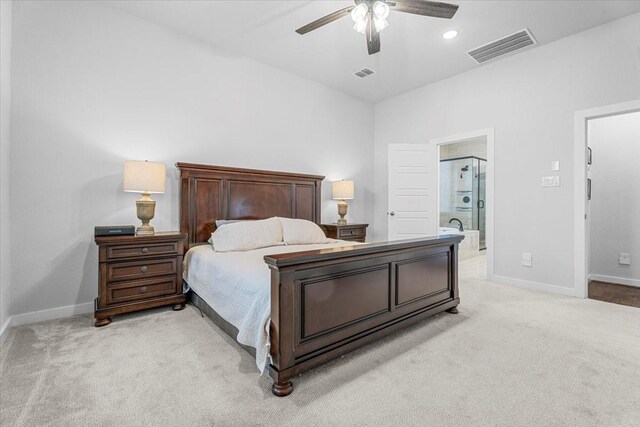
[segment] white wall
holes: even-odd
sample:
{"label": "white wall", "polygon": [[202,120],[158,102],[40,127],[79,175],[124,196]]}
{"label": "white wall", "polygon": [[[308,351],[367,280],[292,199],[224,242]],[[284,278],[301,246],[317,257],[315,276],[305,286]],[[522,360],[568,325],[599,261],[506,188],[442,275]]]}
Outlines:
{"label": "white wall", "polygon": [[[539,287],[571,294],[573,286],[573,170],[572,160],[574,111],[640,98],[640,13],[477,68],[473,70],[376,104],[375,110],[376,176],[376,191],[374,228],[377,239],[387,235],[387,143],[425,143],[430,139],[495,127],[495,275],[518,279]],[[541,176],[554,174],[550,170],[552,160],[560,160],[561,188],[541,188]],[[533,253],[533,268],[521,267],[522,252]]]}
{"label": "white wall", "polygon": [[[14,4],[12,162],[12,298],[14,314],[93,301],[97,293],[97,251],[93,241],[93,225],[137,223],[135,207],[136,194],[122,192],[122,168],[125,159],[146,159],[172,165],[178,161],[322,174],[330,179],[351,178],[356,181],[356,197],[349,208],[349,220],[371,222],[373,190],[373,106],[320,85],[200,43],[124,13],[89,2],[19,2]],[[178,175],[173,166],[168,172],[167,193],[153,197],[157,202],[156,218],[151,222],[157,230],[178,229]],[[323,221],[337,219],[335,203],[330,200],[330,185],[325,181]]]}
{"label": "white wall", "polygon": [[0,335],[10,315],[10,251],[9,204],[9,167],[11,100],[11,27],[12,2],[8,1],[0,1],[0,8]]}
{"label": "white wall", "polygon": [[[622,282],[633,280],[640,286],[640,112],[591,120],[588,125],[589,145],[593,151],[593,162],[590,173],[592,181],[592,199],[590,203],[591,218],[590,227],[591,250],[590,255],[590,274]],[[622,252],[631,254],[631,265],[619,265],[618,256]]]}

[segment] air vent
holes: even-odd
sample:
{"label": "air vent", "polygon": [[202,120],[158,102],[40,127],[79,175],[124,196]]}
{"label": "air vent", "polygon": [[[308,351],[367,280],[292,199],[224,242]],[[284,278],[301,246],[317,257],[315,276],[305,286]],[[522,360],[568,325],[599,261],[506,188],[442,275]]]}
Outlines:
{"label": "air vent", "polygon": [[363,69],[354,73],[357,76],[361,78],[364,78],[374,74],[374,71],[370,69],[366,68],[363,68]]}
{"label": "air vent", "polygon": [[515,33],[503,38],[476,48],[467,52],[477,63],[483,63],[496,58],[521,49],[531,45],[538,44],[528,29],[524,29]]}

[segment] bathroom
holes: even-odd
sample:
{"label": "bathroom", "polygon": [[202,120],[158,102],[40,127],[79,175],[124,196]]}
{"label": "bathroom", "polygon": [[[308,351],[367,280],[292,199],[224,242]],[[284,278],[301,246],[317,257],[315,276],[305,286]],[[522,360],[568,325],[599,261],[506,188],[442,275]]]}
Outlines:
{"label": "bathroom", "polygon": [[486,248],[486,194],[487,146],[486,137],[482,136],[449,144],[440,145],[439,182],[439,234],[462,234],[466,237],[460,245],[459,259],[464,260],[483,255]]}

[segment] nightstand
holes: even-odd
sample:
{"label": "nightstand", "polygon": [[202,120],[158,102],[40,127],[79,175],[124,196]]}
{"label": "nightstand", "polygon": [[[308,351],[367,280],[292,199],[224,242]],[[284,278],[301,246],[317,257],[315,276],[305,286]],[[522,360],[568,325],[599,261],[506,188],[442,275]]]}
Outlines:
{"label": "nightstand", "polygon": [[369,224],[348,224],[344,225],[332,224],[321,224],[320,226],[323,230],[328,238],[341,239],[339,240],[355,241],[364,243],[366,238],[366,230]]}
{"label": "nightstand", "polygon": [[183,293],[182,262],[185,242],[187,237],[186,233],[170,232],[161,232],[151,236],[99,236],[94,238],[99,250],[99,271],[98,296],[95,300],[95,327],[105,326],[111,323],[111,316],[166,305],[174,305],[173,310],[180,310],[184,308],[186,299]]}

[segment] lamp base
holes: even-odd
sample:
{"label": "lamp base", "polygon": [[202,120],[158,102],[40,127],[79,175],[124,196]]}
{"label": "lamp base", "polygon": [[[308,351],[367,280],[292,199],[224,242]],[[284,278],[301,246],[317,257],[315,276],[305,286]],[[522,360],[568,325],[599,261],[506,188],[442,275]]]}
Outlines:
{"label": "lamp base", "polygon": [[141,198],[136,201],[137,217],[142,221],[142,225],[136,228],[136,236],[146,236],[155,234],[153,227],[149,225],[151,219],[153,219],[155,212],[155,208],[156,202],[149,197],[151,196],[147,193],[143,193]]}
{"label": "lamp base", "polygon": [[136,236],[142,236],[155,235],[154,229],[155,228],[147,224],[145,226],[144,224],[136,228]]}
{"label": "lamp base", "polygon": [[347,223],[346,219],[344,218],[347,213],[348,205],[343,198],[337,204],[338,209],[338,213],[340,217],[337,221],[338,226],[339,225],[346,225]]}

